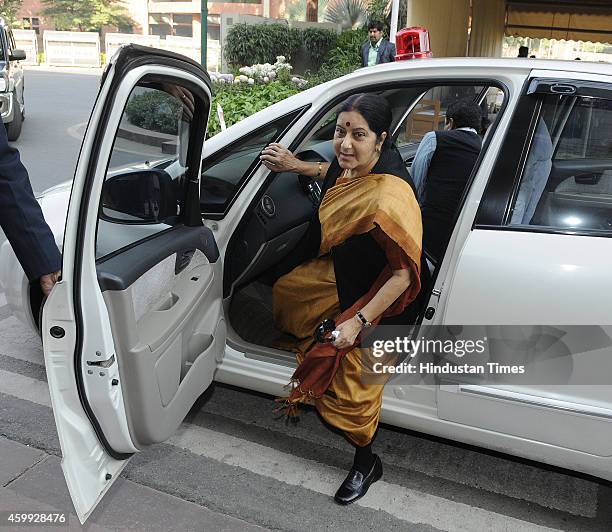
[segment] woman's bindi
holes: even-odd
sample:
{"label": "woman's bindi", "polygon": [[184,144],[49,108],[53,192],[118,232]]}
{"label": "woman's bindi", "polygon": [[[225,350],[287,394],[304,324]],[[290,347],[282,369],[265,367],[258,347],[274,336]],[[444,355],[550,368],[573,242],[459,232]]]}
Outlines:
{"label": "woman's bindi", "polygon": [[347,127],[350,127],[350,122],[347,121],[346,124]]}

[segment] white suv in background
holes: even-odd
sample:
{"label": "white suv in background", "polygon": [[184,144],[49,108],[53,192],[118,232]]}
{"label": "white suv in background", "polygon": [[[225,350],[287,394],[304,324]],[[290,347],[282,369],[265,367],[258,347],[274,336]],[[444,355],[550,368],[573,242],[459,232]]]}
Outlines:
{"label": "white suv in background", "polygon": [[20,62],[26,59],[25,51],[16,48],[15,40],[11,29],[4,18],[0,17],[0,115],[7,130],[8,140],[13,141],[19,139],[25,114],[24,85],[24,74]]}

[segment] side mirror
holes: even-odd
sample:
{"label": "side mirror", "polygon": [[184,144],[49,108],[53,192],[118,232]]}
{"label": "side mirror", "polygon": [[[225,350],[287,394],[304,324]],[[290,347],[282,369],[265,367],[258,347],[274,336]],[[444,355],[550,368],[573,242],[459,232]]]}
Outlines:
{"label": "side mirror", "polygon": [[21,61],[26,60],[26,53],[24,50],[18,49],[14,49],[10,55],[9,56],[9,61]]}
{"label": "side mirror", "polygon": [[146,169],[113,176],[106,180],[103,187],[100,218],[110,222],[125,224],[149,224],[162,223],[178,215],[179,211],[175,184],[169,174],[163,170],[153,169]]}

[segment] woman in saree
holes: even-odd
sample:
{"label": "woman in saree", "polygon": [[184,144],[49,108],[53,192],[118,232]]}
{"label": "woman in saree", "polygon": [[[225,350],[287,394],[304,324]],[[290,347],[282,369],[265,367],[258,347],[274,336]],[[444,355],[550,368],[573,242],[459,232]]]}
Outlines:
{"label": "woman in saree", "polygon": [[[355,448],[353,467],[333,498],[340,504],[349,504],[364,496],[370,485],[382,477],[382,462],[372,451],[372,442],[378,427],[385,377],[373,372],[373,364],[385,360],[373,358],[369,349],[359,347],[364,333],[369,333],[379,324],[402,323],[401,316],[419,292],[422,230],[420,211],[411,180],[396,148],[391,145],[388,134],[393,115],[385,98],[374,94],[358,94],[348,98],[339,109],[333,142],[336,159],[330,164],[301,162],[280,144],[271,144],[262,153],[261,159],[267,167],[276,171],[294,171],[314,177],[326,172],[321,203],[298,253],[300,264],[277,280],[273,288],[273,312],[277,326],[297,339],[291,347],[297,352],[298,367],[292,378],[290,395],[281,402],[291,416],[299,403],[313,404],[325,421],[342,432]],[[318,342],[313,338],[317,328],[327,318],[335,321],[332,344]]]}

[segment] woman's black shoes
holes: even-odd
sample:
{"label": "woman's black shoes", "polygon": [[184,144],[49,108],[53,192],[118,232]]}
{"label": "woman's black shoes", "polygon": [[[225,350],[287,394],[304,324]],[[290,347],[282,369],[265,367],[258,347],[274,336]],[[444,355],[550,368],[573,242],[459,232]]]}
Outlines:
{"label": "woman's black shoes", "polygon": [[378,455],[374,455],[375,457],[373,464],[369,472],[365,475],[354,467],[350,470],[348,475],[336,493],[334,497],[335,502],[342,505],[347,505],[354,502],[364,496],[367,492],[371,484],[382,478],[382,464]]}

